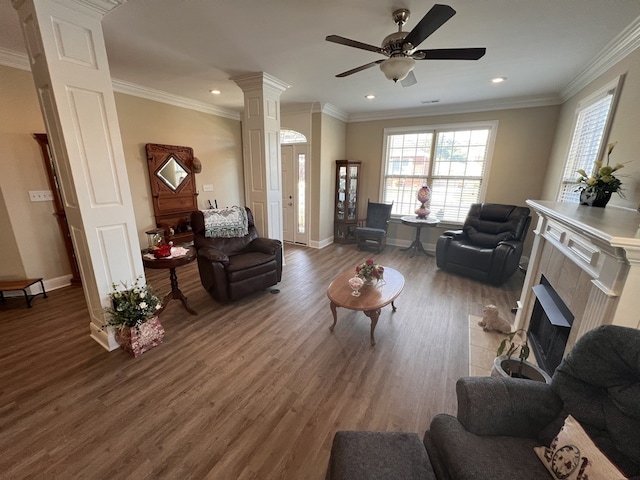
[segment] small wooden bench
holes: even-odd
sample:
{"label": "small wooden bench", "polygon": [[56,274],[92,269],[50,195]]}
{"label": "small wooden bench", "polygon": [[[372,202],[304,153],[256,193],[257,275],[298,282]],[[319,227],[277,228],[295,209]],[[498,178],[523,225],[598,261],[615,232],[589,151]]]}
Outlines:
{"label": "small wooden bench", "polygon": [[[4,280],[0,280],[0,300],[3,304],[6,300],[4,296],[4,291],[12,291],[21,290],[23,293],[27,304],[27,308],[31,308],[31,300],[38,295],[43,295],[45,299],[47,296],[42,279],[43,278],[30,278],[28,279]],[[31,295],[27,293],[27,288],[39,282],[42,290],[41,292]]]}

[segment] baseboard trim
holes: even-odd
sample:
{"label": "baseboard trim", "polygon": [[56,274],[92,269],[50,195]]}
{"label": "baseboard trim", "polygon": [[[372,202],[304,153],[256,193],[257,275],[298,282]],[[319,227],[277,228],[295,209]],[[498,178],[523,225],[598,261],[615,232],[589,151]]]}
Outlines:
{"label": "baseboard trim", "polygon": [[119,344],[116,341],[111,328],[107,329],[107,331],[104,330],[90,321],[90,330],[91,332],[90,337],[100,345],[106,350],[110,352],[119,348]]}

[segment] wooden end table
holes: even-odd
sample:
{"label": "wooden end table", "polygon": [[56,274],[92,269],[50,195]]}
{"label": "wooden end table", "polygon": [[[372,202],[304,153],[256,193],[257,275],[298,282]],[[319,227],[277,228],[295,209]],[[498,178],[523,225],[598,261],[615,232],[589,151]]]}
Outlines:
{"label": "wooden end table", "polygon": [[327,292],[333,317],[333,323],[329,329],[333,333],[337,320],[337,307],[358,311],[363,311],[365,315],[371,319],[371,325],[370,336],[371,346],[375,346],[374,332],[376,327],[381,309],[388,304],[392,304],[392,312],[397,311],[393,301],[402,293],[404,285],[404,277],[397,271],[389,267],[384,267],[384,282],[368,286],[363,286],[360,290],[360,297],[353,296],[348,280],[355,275],[355,270],[351,269],[339,275],[329,286]]}
{"label": "wooden end table", "polygon": [[424,226],[437,226],[440,222],[440,220],[435,218],[419,218],[414,215],[400,217],[402,224],[414,227],[416,231],[415,239],[410,246],[400,250],[402,251],[413,250],[410,256],[411,259],[417,251],[421,252],[428,256],[434,256],[434,253],[425,250],[420,239],[421,229]]}
{"label": "wooden end table", "polygon": [[146,268],[157,269],[169,269],[170,273],[171,291],[163,298],[161,308],[157,313],[161,313],[171,299],[177,299],[181,301],[187,311],[194,316],[198,313],[188,305],[187,299],[179,288],[177,276],[175,271],[177,267],[188,264],[196,259],[196,251],[194,247],[186,247],[187,251],[186,255],[168,258],[153,259],[143,256],[143,263]]}

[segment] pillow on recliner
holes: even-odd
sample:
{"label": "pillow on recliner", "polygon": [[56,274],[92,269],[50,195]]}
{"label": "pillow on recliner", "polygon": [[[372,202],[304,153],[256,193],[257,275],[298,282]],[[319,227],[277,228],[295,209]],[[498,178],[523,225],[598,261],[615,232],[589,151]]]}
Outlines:
{"label": "pillow on recliner", "polygon": [[552,476],[554,480],[578,480],[587,478],[591,480],[621,480],[627,478],[598,448],[582,427],[570,414],[560,431],[549,447],[534,447],[534,451]]}
{"label": "pillow on recliner", "polygon": [[514,239],[515,237],[512,231],[507,231],[496,234],[489,234],[481,232],[470,226],[465,226],[464,232],[470,241],[475,245],[486,248],[495,248],[500,242]]}

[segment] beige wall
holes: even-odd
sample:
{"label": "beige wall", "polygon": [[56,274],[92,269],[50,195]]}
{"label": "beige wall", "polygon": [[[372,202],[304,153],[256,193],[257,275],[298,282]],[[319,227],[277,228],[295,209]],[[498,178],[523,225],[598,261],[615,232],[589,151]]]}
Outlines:
{"label": "beige wall", "polygon": [[0,209],[0,243],[0,278],[41,277],[48,279],[63,277],[71,274],[64,248],[62,237],[54,213],[53,202],[30,202],[29,191],[50,189],[39,145],[32,137],[32,133],[44,133],[45,129],[30,72],[0,66],[0,97],[1,101],[0,116],[0,191],[4,204]]}
{"label": "beige wall", "polygon": [[0,279],[24,278],[27,277],[19,252],[17,241],[14,234],[7,206],[0,187],[0,224],[4,226],[0,231],[0,244],[2,244],[0,251]]}
{"label": "beige wall", "polygon": [[611,156],[611,163],[622,163],[626,166],[619,171],[626,200],[614,194],[609,204],[636,209],[640,204],[640,72],[640,48],[632,53],[563,104],[560,115],[541,198],[547,200],[555,200],[557,195],[568,150],[578,102],[601,88],[621,74],[626,74],[620,94],[619,102],[613,118],[613,122],[610,134],[605,143],[618,142]]}
{"label": "beige wall", "polygon": [[319,207],[318,216],[312,218],[318,218],[318,239],[323,245],[333,236],[335,193],[335,160],[346,159],[346,141],[347,123],[326,114],[318,114],[321,132],[321,154],[320,175],[318,189],[318,199]]}
{"label": "beige wall", "polygon": [[[146,143],[154,143],[193,147],[195,157],[199,158],[202,164],[202,172],[194,177],[199,193],[198,202],[199,208],[207,208],[206,200],[217,201],[219,207],[238,205],[245,205],[243,183],[241,123],[238,121],[122,94],[116,94],[115,98],[134,208],[135,216],[141,247],[145,247],[147,240],[144,232],[155,227],[151,194],[145,148]],[[206,184],[213,184],[214,192],[204,192],[201,187]]]}
{"label": "beige wall", "polygon": [[[489,202],[525,205],[525,199],[540,198],[560,106],[526,108],[463,114],[430,116],[411,118],[348,123],[347,128],[347,158],[362,161],[362,177],[359,214],[360,219],[366,216],[366,200],[379,201],[383,153],[383,128],[419,125],[439,125],[455,123],[486,121],[498,121],[497,133],[489,176],[485,201]],[[392,242],[399,240],[401,244],[408,244],[413,240],[414,230],[395,222],[389,227],[389,236]],[[439,232],[451,226],[443,225],[442,228],[430,229],[422,237],[424,242],[434,245]]]}
{"label": "beige wall", "polygon": [[[52,202],[30,202],[28,191],[49,189],[46,173],[38,144],[32,137],[32,133],[44,133],[45,129],[30,72],[0,66],[0,175],[0,221],[4,227],[0,229],[0,278],[31,277],[43,277],[46,281],[71,275],[61,234],[55,218]],[[206,199],[217,200],[219,206],[244,205],[241,132],[240,121],[185,109],[122,94],[115,96],[140,245],[145,248],[147,240],[144,232],[154,226],[153,212],[144,147],[146,143],[159,143],[190,146],[203,165],[202,172],[195,177],[200,194],[198,201],[200,207],[205,209]],[[202,192],[202,184],[213,184],[214,192]]]}

